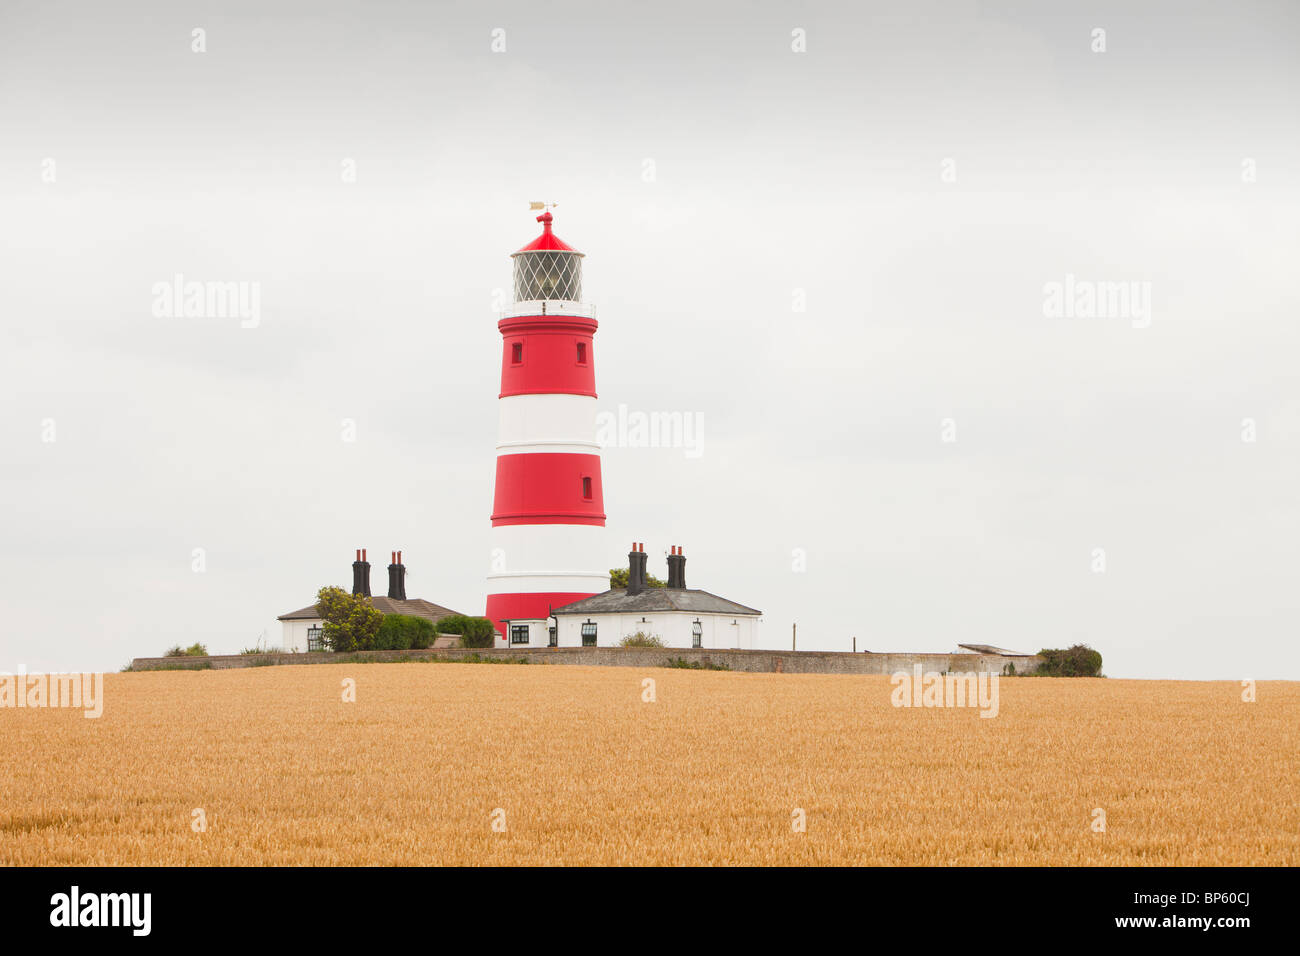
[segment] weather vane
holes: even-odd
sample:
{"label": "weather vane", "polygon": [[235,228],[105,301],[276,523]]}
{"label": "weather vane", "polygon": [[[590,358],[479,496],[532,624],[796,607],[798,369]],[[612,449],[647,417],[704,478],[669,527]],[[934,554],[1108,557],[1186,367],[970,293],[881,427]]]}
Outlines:
{"label": "weather vane", "polygon": [[530,201],[529,206],[530,210],[539,210],[546,209],[548,211],[559,204],[555,202]]}

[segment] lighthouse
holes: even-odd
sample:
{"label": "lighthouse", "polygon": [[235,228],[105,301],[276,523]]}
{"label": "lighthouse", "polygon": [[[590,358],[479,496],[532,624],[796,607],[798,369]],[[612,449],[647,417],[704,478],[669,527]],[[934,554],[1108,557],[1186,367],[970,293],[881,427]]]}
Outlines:
{"label": "lighthouse", "polygon": [[596,440],[596,400],[593,341],[597,326],[592,307],[582,304],[582,254],[553,233],[553,215],[548,209],[536,218],[542,225],[541,235],[513,254],[513,302],[497,324],[502,336],[501,388],[486,616],[497,625],[497,646],[554,644],[550,610],[609,589],[609,574],[603,566],[604,515],[600,447]]}

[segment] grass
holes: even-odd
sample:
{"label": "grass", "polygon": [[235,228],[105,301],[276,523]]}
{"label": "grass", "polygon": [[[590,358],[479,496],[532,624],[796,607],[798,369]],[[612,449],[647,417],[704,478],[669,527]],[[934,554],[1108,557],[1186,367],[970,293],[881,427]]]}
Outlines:
{"label": "grass", "polygon": [[[1238,681],[1002,680],[998,717],[986,720],[969,708],[894,708],[889,676],[732,673],[660,668],[355,666],[355,662],[315,666],[105,675],[103,717],[89,720],[73,709],[0,709],[0,865],[406,865],[451,864],[814,865],[1300,865],[1300,683],[1259,682],[1257,703],[1242,703]],[[494,834],[490,821],[496,808],[506,811],[507,831]],[[795,808],[807,813],[807,833],[791,832]],[[192,810],[202,807],[208,831],[191,830]],[[1105,809],[1106,832],[1091,830],[1095,808]],[[341,700],[345,678],[355,683],[355,703]],[[654,703],[644,702],[646,679],[654,679]]]}

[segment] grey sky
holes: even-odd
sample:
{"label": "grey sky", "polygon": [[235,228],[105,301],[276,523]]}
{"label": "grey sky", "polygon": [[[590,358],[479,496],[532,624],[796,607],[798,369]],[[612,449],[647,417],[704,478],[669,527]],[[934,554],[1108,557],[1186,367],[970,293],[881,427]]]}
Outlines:
{"label": "grey sky", "polygon": [[[275,615],[307,604],[323,583],[348,584],[352,549],[405,550],[409,593],[476,615],[484,607],[499,373],[493,290],[509,288],[509,253],[536,235],[527,200],[557,199],[556,233],[588,254],[584,288],[601,324],[595,347],[600,407],[702,415],[704,453],[613,447],[603,457],[611,567],[642,540],[660,577],[668,544],[685,545],[689,583],[765,610],[764,643],[830,649],[937,650],[977,641],[1026,650],[1088,641],[1114,677],[1299,678],[1300,410],[1296,287],[1300,14],[1292,4],[1184,4],[899,3],[567,4],[268,3],[7,4],[0,8],[0,448],[4,448],[0,668],[110,669],[179,641],[231,652],[280,632]],[[260,282],[262,320],[155,318],[151,288],[178,273],[195,280]],[[1045,317],[1045,283],[1082,280],[1150,283],[1150,320]],[[191,53],[192,29],[206,29],[206,53]],[[356,420],[356,442],[340,440],[340,420]],[[191,571],[192,549],[206,549],[206,572]],[[806,53],[791,51],[793,29],[806,30]],[[1106,30],[1106,52],[1092,53],[1094,28]]]}

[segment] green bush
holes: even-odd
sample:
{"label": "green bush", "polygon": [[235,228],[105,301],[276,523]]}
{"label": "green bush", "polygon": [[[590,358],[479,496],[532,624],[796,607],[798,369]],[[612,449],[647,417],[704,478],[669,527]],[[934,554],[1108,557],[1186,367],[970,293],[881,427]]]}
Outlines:
{"label": "green bush", "polygon": [[1099,677],[1102,665],[1102,654],[1083,644],[1077,644],[1067,649],[1041,649],[1038,655],[1044,658],[1044,662],[1035,673],[1043,676],[1084,677]]}
{"label": "green bush", "polygon": [[167,650],[163,656],[167,657],[204,656],[210,656],[206,646],[201,643],[196,642],[187,648],[182,648],[177,644]]}
{"label": "green bush", "polygon": [[646,647],[661,648],[666,646],[663,641],[659,636],[645,633],[644,631],[639,631],[634,634],[625,636],[620,641],[620,646],[625,647]]}
{"label": "green bush", "polygon": [[474,617],[463,615],[450,615],[439,620],[436,624],[437,632],[443,634],[455,634],[461,637],[462,646],[469,648],[489,648],[493,646],[495,635],[495,626],[491,620],[485,617]]}
{"label": "green bush", "polygon": [[318,593],[317,609],[322,621],[322,638],[324,645],[336,652],[345,652],[373,649],[375,636],[385,615],[375,607],[369,597],[353,595],[337,587],[324,587]]}
{"label": "green bush", "polygon": [[383,619],[375,636],[373,646],[376,650],[424,649],[430,646],[436,634],[436,629],[433,622],[425,618],[410,615],[386,614]]}

